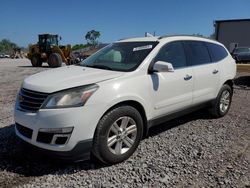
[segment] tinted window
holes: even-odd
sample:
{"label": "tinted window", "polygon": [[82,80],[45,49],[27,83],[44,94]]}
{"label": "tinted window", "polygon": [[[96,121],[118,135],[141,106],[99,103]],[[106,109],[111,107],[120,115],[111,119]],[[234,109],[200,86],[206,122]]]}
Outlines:
{"label": "tinted window", "polygon": [[206,43],[207,46],[211,55],[213,63],[214,62],[216,62],[221,60],[228,56],[228,54],[226,50],[225,51],[224,47],[221,46],[216,44],[210,43]]}
{"label": "tinted window", "polygon": [[156,58],[156,61],[163,61],[168,62],[172,64],[174,68],[179,68],[187,66],[186,62],[186,58],[182,42],[172,42],[163,47],[160,51]]}
{"label": "tinted window", "polygon": [[193,65],[197,65],[206,64],[211,62],[210,56],[207,48],[203,42],[195,41],[185,41],[184,43],[186,48],[189,61],[190,64]]}
{"label": "tinted window", "polygon": [[237,48],[233,51],[236,53],[241,53],[248,52],[246,53],[250,52],[250,48],[246,47],[241,47]]}

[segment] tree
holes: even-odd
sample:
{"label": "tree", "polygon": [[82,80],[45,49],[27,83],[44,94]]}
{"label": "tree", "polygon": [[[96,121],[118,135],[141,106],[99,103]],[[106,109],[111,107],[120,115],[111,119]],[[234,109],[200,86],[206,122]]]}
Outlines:
{"label": "tree", "polygon": [[97,45],[98,41],[97,40],[100,36],[101,35],[99,31],[91,30],[90,32],[89,30],[85,36],[85,40],[86,38],[87,42],[93,46]]}
{"label": "tree", "polygon": [[8,39],[4,39],[0,41],[0,52],[3,53],[8,53],[8,54],[12,53],[15,48],[18,48],[18,45],[12,42]]}

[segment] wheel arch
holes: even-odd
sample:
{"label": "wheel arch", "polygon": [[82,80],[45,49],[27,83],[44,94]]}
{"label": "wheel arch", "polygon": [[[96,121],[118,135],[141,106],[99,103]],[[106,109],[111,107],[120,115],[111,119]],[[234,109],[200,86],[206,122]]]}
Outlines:
{"label": "wheel arch", "polygon": [[[143,105],[139,102],[134,100],[124,100],[126,101],[122,101],[115,104],[111,106],[111,107],[106,110],[100,119],[102,119],[107,113],[113,109],[118,107],[121,106],[127,105],[135,108],[140,114],[142,118],[143,122],[143,136],[145,137],[147,135],[148,131],[148,124],[146,112]],[[96,133],[96,130],[95,131]]]}
{"label": "wheel arch", "polygon": [[228,80],[222,84],[225,85],[226,84],[230,86],[233,92],[233,84],[234,86],[233,80],[229,79],[231,80]]}

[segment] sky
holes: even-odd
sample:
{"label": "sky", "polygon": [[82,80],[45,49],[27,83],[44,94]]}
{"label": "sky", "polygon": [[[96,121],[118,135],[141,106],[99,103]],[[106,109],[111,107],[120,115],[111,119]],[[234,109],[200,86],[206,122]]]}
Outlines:
{"label": "sky", "polygon": [[75,0],[44,0],[40,1],[32,0],[1,0],[0,7],[0,40],[6,38],[23,47],[37,42],[37,35],[43,33],[49,33],[58,34],[62,37],[61,44],[71,44],[86,43],[85,34],[92,29],[100,31],[101,35],[99,41],[103,43],[109,43],[122,38],[137,37],[144,36],[145,32],[153,33],[155,32],[157,36],[177,34],[201,34],[207,37],[214,32],[213,24],[214,20],[234,19],[243,19],[250,18],[250,0],[156,0],[152,1],[146,0],[97,0],[93,1]]}

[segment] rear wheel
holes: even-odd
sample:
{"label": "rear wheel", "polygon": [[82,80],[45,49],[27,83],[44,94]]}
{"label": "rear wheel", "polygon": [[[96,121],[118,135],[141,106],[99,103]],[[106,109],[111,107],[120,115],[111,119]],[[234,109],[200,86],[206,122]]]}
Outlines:
{"label": "rear wheel", "polygon": [[121,162],[125,160],[131,156],[134,152],[138,146],[143,134],[143,122],[140,113],[134,108],[130,106],[120,106],[110,111],[102,118],[98,124],[95,134],[94,138],[93,153],[98,159],[107,164],[113,164]]}
{"label": "rear wheel", "polygon": [[42,62],[41,58],[39,54],[36,54],[32,55],[31,59],[31,63],[33,67],[41,67],[42,66]]}
{"label": "rear wheel", "polygon": [[49,66],[53,68],[57,67],[61,67],[62,63],[62,59],[60,55],[57,53],[53,53],[51,54],[50,55],[48,61]]}
{"label": "rear wheel", "polygon": [[232,97],[233,92],[231,87],[229,85],[225,84],[226,85],[223,85],[217,97],[215,102],[212,107],[211,110],[212,115],[213,115],[218,118],[218,117],[222,117],[227,114],[231,105]]}

